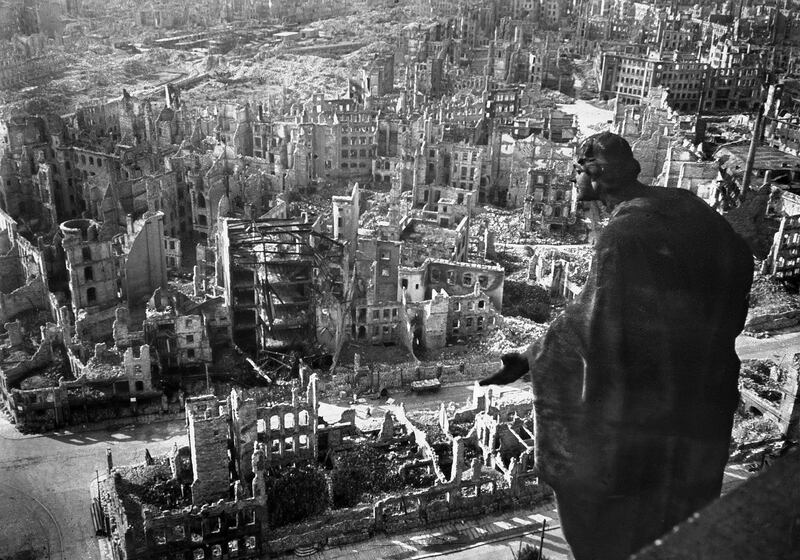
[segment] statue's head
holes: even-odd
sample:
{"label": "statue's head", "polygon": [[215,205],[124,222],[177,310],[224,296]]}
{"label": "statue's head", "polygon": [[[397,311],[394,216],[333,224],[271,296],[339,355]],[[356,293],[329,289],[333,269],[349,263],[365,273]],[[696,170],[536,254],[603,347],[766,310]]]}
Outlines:
{"label": "statue's head", "polygon": [[578,200],[588,201],[600,199],[600,194],[604,192],[608,193],[636,180],[641,170],[640,164],[634,157],[629,143],[619,135],[608,132],[603,132],[589,137],[581,144],[576,153],[576,181],[579,193]]}

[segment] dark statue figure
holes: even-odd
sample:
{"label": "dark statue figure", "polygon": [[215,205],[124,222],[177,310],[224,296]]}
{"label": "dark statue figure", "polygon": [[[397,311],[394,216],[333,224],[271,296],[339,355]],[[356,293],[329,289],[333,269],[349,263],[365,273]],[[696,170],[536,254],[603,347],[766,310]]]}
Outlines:
{"label": "dark statue figure", "polygon": [[580,201],[601,201],[612,216],[597,240],[591,272],[582,293],[523,354],[506,354],[499,372],[480,382],[484,385],[509,383],[530,372],[534,398],[536,460],[542,479],[554,488],[564,534],[577,560],[616,560],[628,557],[719,496],[727,457],[734,412],[737,406],[739,361],[733,345],[744,324],[754,262],[746,244],[716,212],[689,191],[646,186],[637,180],[640,167],[623,137],[603,132],[586,140],[579,150],[575,174]]}

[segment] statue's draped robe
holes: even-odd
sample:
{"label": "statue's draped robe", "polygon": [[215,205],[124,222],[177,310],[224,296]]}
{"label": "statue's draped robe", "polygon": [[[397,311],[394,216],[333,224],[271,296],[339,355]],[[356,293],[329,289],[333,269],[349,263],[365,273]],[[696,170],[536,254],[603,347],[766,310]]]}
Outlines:
{"label": "statue's draped robe", "polygon": [[578,560],[623,558],[658,537],[719,495],[738,395],[739,360],[733,346],[746,317],[754,261],[746,245],[722,217],[687,190],[648,188],[645,195],[619,204],[598,240],[590,274],[582,293],[551,326],[546,334],[526,350],[533,383],[537,465],[542,479],[555,489],[564,533]]}

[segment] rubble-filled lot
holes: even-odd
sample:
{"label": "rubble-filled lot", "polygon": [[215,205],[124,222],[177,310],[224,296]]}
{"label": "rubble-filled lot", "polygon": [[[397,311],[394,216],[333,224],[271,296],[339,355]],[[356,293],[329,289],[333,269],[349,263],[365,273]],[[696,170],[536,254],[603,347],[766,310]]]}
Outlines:
{"label": "rubble-filled lot", "polygon": [[148,506],[158,511],[188,505],[188,500],[182,496],[179,482],[173,479],[168,459],[162,456],[155,459],[153,464],[140,464],[132,466],[117,467],[114,474],[117,478],[117,484],[121,491],[120,495],[124,498],[123,505],[128,516],[141,517],[141,506]]}
{"label": "rubble-filled lot", "polygon": [[[359,78],[361,68],[378,54],[392,53],[401,29],[414,19],[413,8],[399,7],[388,9],[366,7],[354,13],[312,23],[320,31],[320,37],[297,45],[283,45],[272,39],[243,42],[224,55],[209,55],[201,50],[189,51],[153,47],[150,41],[165,33],[134,25],[119,26],[119,21],[98,19],[74,22],[76,27],[92,33],[77,32],[67,37],[59,54],[66,56],[62,73],[40,84],[17,91],[7,90],[0,92],[0,118],[18,114],[66,114],[74,111],[76,107],[96,99],[118,97],[126,87],[131,93],[151,90],[167,82],[186,77],[208,75],[199,84],[183,92],[183,100],[198,110],[217,102],[226,103],[264,102],[269,97],[284,94],[287,104],[306,101],[315,93],[322,92],[330,97],[346,93],[349,78]],[[325,54],[325,46],[349,42],[354,42],[353,50],[344,54]],[[165,36],[201,32],[224,31],[224,26],[177,30],[168,32]],[[113,46],[113,42],[123,42],[126,38],[137,42],[138,48],[123,50]],[[319,47],[320,55],[291,53],[302,47]],[[243,35],[250,29],[240,28]]]}
{"label": "rubble-filled lot", "polygon": [[742,362],[740,377],[742,388],[755,392],[760,397],[774,404],[779,404],[782,398],[782,382],[785,378],[786,374],[785,370],[770,360],[747,360]]}
{"label": "rubble-filled lot", "polygon": [[566,232],[555,232],[548,234],[536,231],[526,231],[524,226],[523,209],[507,209],[490,206],[476,209],[472,219],[475,224],[487,222],[489,229],[494,235],[496,249],[500,251],[507,249],[506,245],[517,245],[521,243],[534,245],[535,244],[567,245],[585,243],[586,239],[585,234]]}
{"label": "rubble-filled lot", "polygon": [[800,310],[800,296],[795,292],[790,291],[788,287],[784,284],[767,276],[757,273],[754,278],[750,294],[750,314],[773,314],[796,310]]}
{"label": "rubble-filled lot", "polygon": [[203,71],[204,60],[197,55],[181,51],[156,48],[149,49],[139,54],[132,54],[116,49],[109,45],[97,42],[93,42],[65,48],[66,60],[63,73],[34,87],[17,90],[4,90],[0,99],[6,101],[0,104],[0,116],[5,117],[17,114],[65,114],[75,111],[76,107],[96,99],[120,97],[123,87],[133,93],[151,89],[166,82]]}

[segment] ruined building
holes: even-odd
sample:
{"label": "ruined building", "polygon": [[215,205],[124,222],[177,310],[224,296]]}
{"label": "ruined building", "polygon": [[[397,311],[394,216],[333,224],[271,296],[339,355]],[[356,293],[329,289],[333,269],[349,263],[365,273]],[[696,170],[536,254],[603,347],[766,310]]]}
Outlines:
{"label": "ruined building", "polygon": [[[532,426],[527,418],[531,404],[499,409],[490,395],[477,388],[471,403],[452,414],[440,413],[441,434],[429,437],[407,419],[402,405],[385,414],[378,428],[360,432],[353,424],[354,410],[342,410],[316,401],[316,379],[312,376],[304,399],[295,387],[289,400],[278,403],[264,403],[235,391],[224,401],[208,395],[187,401],[188,448],[172,450],[166,463],[159,459],[139,474],[164,492],[164,498],[141,501],[133,498],[129,467],[116,467],[104,484],[109,497],[105,509],[113,524],[112,544],[118,556],[132,560],[156,554],[251,558],[282,554],[321,542],[334,546],[366,540],[376,533],[389,534],[473,515],[482,510],[501,511],[521,503],[540,503],[553,494],[539,484],[532,460]],[[340,483],[348,476],[347,464],[362,453],[384,457],[385,467],[395,473],[401,485],[381,500],[343,504]],[[326,482],[322,485],[321,507],[316,514],[292,523],[277,522],[284,496],[274,493],[275,484],[293,475]],[[326,469],[320,459],[331,457],[332,466]],[[387,459],[387,450],[402,458]],[[334,489],[333,495],[327,495],[327,485]]]}

